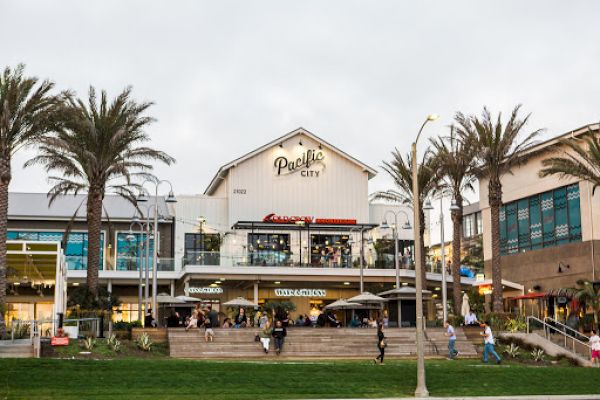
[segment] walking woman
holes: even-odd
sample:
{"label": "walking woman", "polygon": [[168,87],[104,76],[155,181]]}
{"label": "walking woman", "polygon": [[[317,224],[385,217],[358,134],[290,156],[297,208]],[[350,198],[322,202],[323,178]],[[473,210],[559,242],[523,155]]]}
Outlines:
{"label": "walking woman", "polygon": [[272,332],[272,335],[274,339],[275,345],[276,354],[279,355],[281,352],[283,348],[284,341],[287,334],[286,328],[282,326],[282,321],[278,320],[275,322],[275,326]]}
{"label": "walking woman", "polygon": [[269,350],[270,339],[273,332],[273,330],[270,323],[267,318],[267,320],[263,328],[259,333],[259,335],[260,341],[263,347],[265,354],[268,354]]}
{"label": "walking woman", "polygon": [[378,323],[377,336],[378,340],[377,345],[380,353],[374,360],[375,365],[379,359],[381,365],[384,363],[385,348],[387,345],[385,338],[384,331],[384,327],[382,323]]}

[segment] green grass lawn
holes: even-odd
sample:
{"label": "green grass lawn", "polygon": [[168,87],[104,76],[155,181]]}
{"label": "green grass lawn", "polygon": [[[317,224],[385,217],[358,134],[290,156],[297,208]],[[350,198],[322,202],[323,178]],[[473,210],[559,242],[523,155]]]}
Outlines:
{"label": "green grass lawn", "polygon": [[[416,365],[414,361],[391,361],[381,366],[362,361],[276,362],[262,361],[230,362],[158,359],[81,360],[55,359],[0,359],[0,399],[169,399],[254,399],[333,398],[411,396],[414,390]],[[600,369],[580,368],[565,366],[526,366],[517,364],[483,365],[476,360],[461,360],[457,361],[427,360],[427,385],[432,396],[469,395],[550,394],[588,394],[600,392]]]}

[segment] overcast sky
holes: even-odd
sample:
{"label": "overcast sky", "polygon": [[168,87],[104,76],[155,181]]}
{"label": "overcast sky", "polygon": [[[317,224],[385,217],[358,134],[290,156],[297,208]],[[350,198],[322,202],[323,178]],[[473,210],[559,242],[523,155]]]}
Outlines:
{"label": "overcast sky", "polygon": [[[600,1],[528,1],[305,1],[50,1],[0,0],[0,66],[27,63],[27,73],[56,81],[58,88],[71,89],[85,97],[89,85],[107,89],[112,96],[132,84],[135,98],[156,102],[149,112],[159,120],[148,129],[154,145],[178,159],[175,168],[158,167],[157,175],[172,181],[177,193],[202,193],[219,166],[301,125],[376,169],[396,145],[405,153],[427,113],[437,113],[442,117],[425,130],[428,137],[445,131],[455,112],[479,113],[484,104],[495,110],[509,111],[518,102],[532,115],[529,129],[546,128],[548,137],[600,120]],[[15,158],[12,191],[47,191],[46,175],[39,169],[20,169],[29,152],[21,154]],[[389,188],[390,182],[383,172],[371,182],[371,190]]]}

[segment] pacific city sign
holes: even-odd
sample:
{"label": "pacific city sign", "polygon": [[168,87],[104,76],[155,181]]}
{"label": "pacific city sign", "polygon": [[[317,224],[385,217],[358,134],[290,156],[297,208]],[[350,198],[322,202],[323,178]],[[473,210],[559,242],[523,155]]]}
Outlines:
{"label": "pacific city sign", "polygon": [[356,225],[357,222],[356,219],[325,218],[316,218],[312,216],[281,216],[274,213],[270,213],[263,218],[263,222],[267,222],[281,224],[294,224],[300,222],[307,224],[336,225]]}
{"label": "pacific city sign", "polygon": [[301,176],[306,177],[318,177],[321,171],[308,169],[317,164],[321,164],[324,169],[323,161],[325,157],[323,151],[319,150],[309,149],[295,159],[288,160],[288,158],[284,156],[280,156],[275,159],[274,164],[277,175],[286,175],[301,171]]}

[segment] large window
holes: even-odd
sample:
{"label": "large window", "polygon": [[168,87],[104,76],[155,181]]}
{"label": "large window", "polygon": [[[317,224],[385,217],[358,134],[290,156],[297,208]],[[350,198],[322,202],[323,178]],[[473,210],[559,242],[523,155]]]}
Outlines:
{"label": "large window", "polygon": [[184,265],[190,264],[199,265],[220,265],[220,234],[192,233],[185,233],[184,254]]}
{"label": "large window", "polygon": [[253,233],[248,233],[248,246],[250,263],[254,265],[287,265],[291,263],[290,240],[290,234]]}
{"label": "large window", "polygon": [[503,205],[500,212],[500,234],[501,254],[505,255],[535,249],[554,246],[567,243],[581,241],[581,219],[579,185],[575,184],[556,189]]}
{"label": "large window", "polygon": [[[141,262],[141,259],[145,257],[146,251],[146,234],[138,233],[119,232],[117,235],[117,249],[116,270],[125,270],[134,271],[138,270]],[[149,262],[150,268],[152,270],[154,250],[154,241],[151,235],[149,242]]]}
{"label": "large window", "polygon": [[463,216],[463,237],[467,238],[471,238],[478,235],[482,234],[482,222],[481,211]]}
{"label": "large window", "polygon": [[[68,237],[64,251],[67,266],[69,270],[87,270],[88,239],[88,234],[85,232],[71,232]],[[64,232],[34,231],[25,231],[9,230],[7,234],[7,240],[45,241],[54,241],[62,242],[64,234]],[[99,269],[102,269],[103,264],[104,232],[101,232],[100,255],[100,264]]]}
{"label": "large window", "polygon": [[317,266],[315,265],[334,267],[348,267],[352,266],[351,259],[351,249],[348,241],[350,236],[347,234],[338,235],[340,234],[325,235],[321,234],[311,235],[311,264]]}

